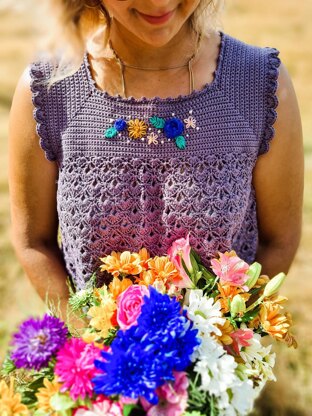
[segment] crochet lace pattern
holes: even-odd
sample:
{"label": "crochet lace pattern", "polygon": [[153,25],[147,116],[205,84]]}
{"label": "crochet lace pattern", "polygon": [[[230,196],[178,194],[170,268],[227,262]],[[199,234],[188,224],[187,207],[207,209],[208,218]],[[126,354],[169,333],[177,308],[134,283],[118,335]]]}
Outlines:
{"label": "crochet lace pattern", "polygon": [[[217,252],[233,249],[247,262],[254,261],[258,244],[257,211],[255,193],[252,183],[252,173],[258,157],[269,150],[269,144],[274,135],[273,125],[276,119],[278,70],[280,62],[277,49],[251,46],[221,32],[221,45],[213,81],[192,94],[173,98],[134,99],[111,95],[97,88],[92,78],[87,55],[76,73],[54,84],[49,90],[46,85],[52,70],[50,63],[41,59],[30,64],[31,86],[38,137],[47,159],[56,162],[59,168],[57,205],[65,265],[77,288],[83,288],[100,263],[99,258],[113,251],[136,251],[145,246],[152,255],[164,255],[173,241],[190,233],[190,243],[200,254],[205,265],[209,267],[209,261]],[[179,149],[167,140],[161,142],[162,130],[151,132],[159,137],[158,145],[141,139],[132,140],[117,134],[112,139],[104,136],[115,120],[149,120],[153,117],[167,119],[173,116],[185,121],[190,114],[197,121],[186,140],[186,147]]]}

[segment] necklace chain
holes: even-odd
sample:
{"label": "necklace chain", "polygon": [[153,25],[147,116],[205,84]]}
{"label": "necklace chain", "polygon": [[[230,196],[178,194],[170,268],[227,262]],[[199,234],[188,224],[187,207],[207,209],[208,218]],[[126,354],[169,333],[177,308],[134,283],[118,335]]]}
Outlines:
{"label": "necklace chain", "polygon": [[177,69],[187,67],[189,75],[189,93],[191,94],[194,90],[194,84],[193,63],[194,59],[197,55],[199,49],[201,38],[200,33],[197,38],[196,48],[195,51],[187,62],[182,65],[167,67],[153,68],[139,67],[134,65],[126,64],[118,55],[112,45],[111,40],[109,41],[109,45],[112,52],[115,58],[118,62],[120,67],[121,72],[122,90],[123,97],[126,98],[127,96],[126,92],[125,73],[125,68],[129,68],[138,70],[154,72],[157,71],[163,71]]}

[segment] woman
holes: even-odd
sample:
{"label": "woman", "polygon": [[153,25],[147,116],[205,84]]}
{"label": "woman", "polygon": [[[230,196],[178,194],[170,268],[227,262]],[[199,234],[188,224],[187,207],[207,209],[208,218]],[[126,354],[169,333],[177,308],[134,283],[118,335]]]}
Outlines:
{"label": "woman", "polygon": [[[137,251],[144,245],[152,255],[163,255],[172,242],[190,232],[190,243],[200,254],[205,265],[219,251],[234,249],[246,262],[259,261],[263,266],[263,272],[269,275],[288,271],[300,241],[303,182],[303,155],[300,116],[292,83],[274,48],[260,48],[246,44],[213,28],[221,3],[204,0],[105,0],[93,3],[81,0],[74,3],[62,0],[52,3],[60,13],[59,24],[81,50],[77,49],[78,68],[60,76],[63,66],[40,59],[26,69],[18,84],[13,101],[10,120],[10,181],[13,239],[16,251],[25,270],[41,297],[60,304],[64,316],[68,298],[66,276],[70,275],[77,288],[83,288],[99,264],[99,257],[112,251]],[[61,232],[62,250],[57,243],[58,224]]]}

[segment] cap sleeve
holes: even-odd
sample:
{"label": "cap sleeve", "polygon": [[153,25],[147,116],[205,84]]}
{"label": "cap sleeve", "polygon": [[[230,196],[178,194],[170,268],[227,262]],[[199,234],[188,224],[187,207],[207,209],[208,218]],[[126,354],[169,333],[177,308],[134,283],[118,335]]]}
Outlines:
{"label": "cap sleeve", "polygon": [[278,81],[279,69],[281,62],[280,58],[278,57],[279,53],[278,49],[272,48],[264,48],[267,52],[266,71],[265,96],[265,106],[264,125],[263,132],[260,143],[259,151],[259,155],[263,154],[269,151],[269,145],[275,134],[275,130],[273,126],[277,118],[277,114],[276,109],[278,105],[278,99],[276,93],[278,85]]}
{"label": "cap sleeve", "polygon": [[50,104],[48,88],[48,80],[52,70],[50,65],[47,63],[38,61],[40,62],[34,62],[29,65],[29,72],[31,79],[30,86],[32,94],[32,100],[34,107],[33,115],[36,122],[36,130],[39,137],[39,143],[45,154],[46,159],[50,161],[54,161],[57,159],[55,149],[53,145],[51,127],[49,124],[49,108]]}

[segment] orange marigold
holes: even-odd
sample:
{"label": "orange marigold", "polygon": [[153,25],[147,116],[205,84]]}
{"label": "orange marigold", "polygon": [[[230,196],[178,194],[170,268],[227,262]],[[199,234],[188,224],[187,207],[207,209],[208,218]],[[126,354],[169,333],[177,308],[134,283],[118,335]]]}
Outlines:
{"label": "orange marigold", "polygon": [[142,271],[142,267],[140,263],[141,259],[138,253],[132,253],[129,251],[125,251],[121,253],[113,251],[110,255],[99,259],[104,263],[100,267],[101,271],[106,271],[110,273],[115,277],[117,277],[121,274],[122,275],[137,275]]}
{"label": "orange marigold", "polygon": [[58,413],[51,407],[50,402],[51,399],[53,395],[54,395],[60,391],[61,383],[60,383],[55,380],[54,379],[51,383],[46,377],[43,382],[44,386],[44,387],[40,388],[36,394],[37,400],[38,398],[37,408],[46,412],[51,416],[58,416]]}
{"label": "orange marigold", "polygon": [[221,304],[221,310],[224,314],[225,313],[229,312],[229,300],[231,301],[234,297],[235,295],[239,294],[244,300],[246,302],[248,301],[251,295],[250,294],[245,292],[240,288],[235,286],[225,285],[218,284],[218,287],[219,295],[216,296],[216,300],[219,300]]}
{"label": "orange marigold", "polygon": [[0,415],[17,416],[24,416],[29,415],[29,411],[25,405],[21,403],[21,395],[14,392],[14,380],[11,376],[9,387],[3,379],[0,383]]}

